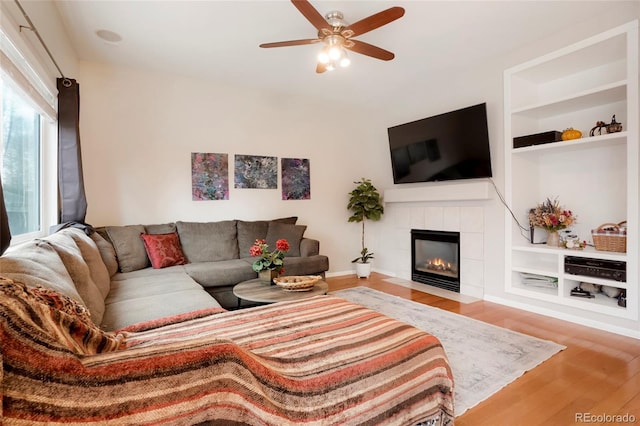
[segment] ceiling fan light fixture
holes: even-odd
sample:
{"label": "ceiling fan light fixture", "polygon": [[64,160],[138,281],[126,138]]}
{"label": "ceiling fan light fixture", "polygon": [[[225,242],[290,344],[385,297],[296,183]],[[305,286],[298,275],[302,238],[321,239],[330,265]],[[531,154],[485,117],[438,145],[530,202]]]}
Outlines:
{"label": "ceiling fan light fixture", "polygon": [[341,47],[339,46],[333,46],[329,48],[328,52],[328,56],[331,60],[335,61],[340,59],[343,55],[343,51]]}
{"label": "ceiling fan light fixture", "polygon": [[344,54],[342,58],[340,59],[339,64],[342,68],[345,68],[349,66],[351,62],[349,58],[346,54],[346,52],[344,52]]}
{"label": "ceiling fan light fixture", "polygon": [[317,58],[320,63],[325,64],[329,63],[330,61],[330,59],[329,54],[328,54],[326,49],[322,49],[318,55]]}

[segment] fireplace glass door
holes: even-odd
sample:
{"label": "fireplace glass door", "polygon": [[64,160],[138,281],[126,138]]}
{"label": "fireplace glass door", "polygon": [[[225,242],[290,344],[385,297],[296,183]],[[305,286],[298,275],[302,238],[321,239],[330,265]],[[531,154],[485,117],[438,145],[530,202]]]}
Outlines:
{"label": "fireplace glass door", "polygon": [[460,292],[460,279],[459,270],[460,266],[459,233],[453,232],[422,230],[412,230],[412,280],[457,292]]}

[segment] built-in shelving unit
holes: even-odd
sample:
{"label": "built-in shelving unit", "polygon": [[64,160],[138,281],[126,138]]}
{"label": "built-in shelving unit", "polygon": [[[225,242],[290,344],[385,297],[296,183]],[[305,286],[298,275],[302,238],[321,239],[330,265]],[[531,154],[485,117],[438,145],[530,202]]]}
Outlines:
{"label": "built-in shelving unit", "polygon": [[[505,292],[519,296],[518,305],[532,301],[531,306],[544,306],[545,312],[556,311],[560,316],[582,317],[600,323],[605,330],[610,317],[616,328],[638,329],[638,274],[639,195],[638,74],[638,22],[634,21],[507,70],[504,74],[505,133],[505,200],[521,226],[506,211],[505,248]],[[520,227],[528,228],[527,212],[547,198],[555,199],[578,216],[578,222],[572,229],[580,238],[592,243],[591,230],[604,223],[627,221],[627,253],[599,251],[591,247],[581,250],[571,250],[530,243],[527,233]],[[565,273],[564,267],[566,256],[573,256],[626,262],[626,282]],[[570,127],[581,130],[581,139],[514,148],[513,137],[552,131],[561,131]],[[569,294],[582,281],[626,290],[627,307],[618,306],[617,300],[599,292],[595,298],[578,298]],[[623,132],[589,136],[590,131],[597,121],[610,122],[614,113],[617,121],[623,124]],[[558,283],[547,287],[526,285],[522,277],[523,273],[555,278]]]}

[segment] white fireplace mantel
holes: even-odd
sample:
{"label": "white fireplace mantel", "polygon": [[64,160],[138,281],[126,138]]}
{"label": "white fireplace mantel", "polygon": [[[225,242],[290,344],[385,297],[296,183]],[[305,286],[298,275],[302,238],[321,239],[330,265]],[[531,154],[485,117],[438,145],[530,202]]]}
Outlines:
{"label": "white fireplace mantel", "polygon": [[437,183],[426,186],[416,186],[406,187],[398,186],[384,190],[383,195],[384,203],[420,202],[441,201],[456,201],[485,200],[489,199],[489,182],[484,180],[480,181],[454,183],[446,182]]}

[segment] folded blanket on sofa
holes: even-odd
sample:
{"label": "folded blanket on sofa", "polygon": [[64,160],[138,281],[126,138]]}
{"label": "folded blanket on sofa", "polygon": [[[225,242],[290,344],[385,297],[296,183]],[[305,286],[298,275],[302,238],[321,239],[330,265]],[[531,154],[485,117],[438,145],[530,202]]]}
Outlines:
{"label": "folded blanket on sofa", "polygon": [[453,424],[453,381],[444,350],[435,337],[413,327],[336,297],[324,296],[236,311],[210,310],[136,325],[123,330],[107,333],[94,326],[77,301],[48,290],[40,291],[0,277],[0,339],[3,424],[72,423],[131,424],[193,424],[201,422],[280,425],[293,424],[325,425],[342,424]]}

